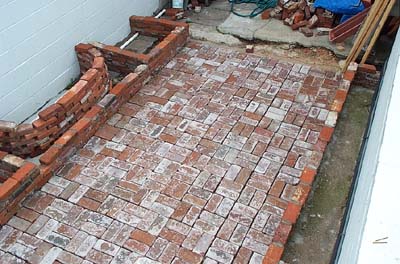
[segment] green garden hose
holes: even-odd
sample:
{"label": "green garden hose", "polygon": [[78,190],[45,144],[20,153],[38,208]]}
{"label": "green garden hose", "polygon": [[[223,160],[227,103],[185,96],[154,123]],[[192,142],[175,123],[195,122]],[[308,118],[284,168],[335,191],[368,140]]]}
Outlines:
{"label": "green garden hose", "polygon": [[[238,16],[243,17],[248,17],[252,18],[260,14],[267,9],[275,7],[277,4],[277,0],[228,0],[231,4],[231,12]],[[258,6],[249,14],[241,14],[235,11],[234,9],[234,5],[239,4],[243,4],[245,3],[255,4]]]}

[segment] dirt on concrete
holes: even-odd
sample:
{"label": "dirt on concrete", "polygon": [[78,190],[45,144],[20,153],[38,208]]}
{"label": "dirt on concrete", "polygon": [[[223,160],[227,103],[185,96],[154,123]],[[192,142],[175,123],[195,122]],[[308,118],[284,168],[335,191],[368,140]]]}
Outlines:
{"label": "dirt on concrete", "polygon": [[[254,45],[254,50],[256,54],[274,58],[288,62],[306,64],[320,68],[323,70],[340,70],[339,64],[339,60],[333,51],[325,48],[316,46],[312,47],[307,47],[291,42],[289,38],[285,41],[273,41],[259,40],[255,39],[251,40],[241,38],[236,35],[228,33],[224,34],[218,30],[218,26],[222,24],[230,15],[230,4],[224,0],[217,0],[212,2],[211,6],[202,9],[200,13],[189,12],[187,21],[190,22],[190,34],[193,39],[212,42],[218,44],[227,45],[234,49],[239,49],[244,52],[246,45]],[[244,13],[251,11],[254,5],[245,4],[237,6],[242,9]],[[245,24],[239,23],[238,26],[244,31],[248,30]],[[267,22],[258,19],[254,19],[262,24]],[[278,32],[280,30],[272,28]]]}
{"label": "dirt on concrete", "polygon": [[282,260],[286,263],[317,264],[322,264],[329,263],[332,255],[344,212],[350,188],[364,133],[366,129],[369,113],[370,106],[372,101],[374,91],[360,87],[352,87],[340,117],[334,133],[333,138],[328,147],[313,185],[313,189],[305,206],[302,210],[301,214],[285,247],[284,255]]}

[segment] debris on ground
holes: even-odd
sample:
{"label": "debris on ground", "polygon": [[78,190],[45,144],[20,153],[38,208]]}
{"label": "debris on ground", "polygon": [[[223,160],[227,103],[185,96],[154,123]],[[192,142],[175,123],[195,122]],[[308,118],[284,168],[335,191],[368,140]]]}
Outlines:
{"label": "debris on ground", "polygon": [[293,0],[280,0],[275,8],[271,8],[264,11],[261,16],[262,19],[266,19],[273,18],[277,19],[282,20],[285,25],[290,26],[294,30],[298,30],[306,36],[310,37],[314,36],[314,31],[311,29],[318,28],[323,28],[318,32],[329,32],[329,29],[333,27],[335,19],[335,14],[323,8],[315,8],[313,3],[310,3],[306,0],[301,0],[297,1]]}

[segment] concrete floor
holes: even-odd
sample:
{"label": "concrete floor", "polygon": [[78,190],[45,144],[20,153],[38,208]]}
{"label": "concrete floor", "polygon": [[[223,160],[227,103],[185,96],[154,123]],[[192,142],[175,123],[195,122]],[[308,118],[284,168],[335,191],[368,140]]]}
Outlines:
{"label": "concrete floor", "polygon": [[[191,13],[190,18],[192,23],[191,28],[191,33],[193,38],[231,45],[237,45],[243,40],[256,40],[277,43],[285,43],[294,45],[298,45],[302,47],[320,47],[325,48],[333,52],[340,57],[346,57],[351,48],[351,38],[345,44],[345,50],[341,51],[337,49],[335,44],[330,43],[327,36],[306,37],[298,31],[293,31],[290,27],[286,26],[279,20],[273,19],[265,20],[261,20],[260,16],[251,19],[240,17],[230,13],[230,5],[228,1],[222,0],[216,0],[208,7],[204,7],[200,13]],[[241,5],[236,5],[235,10],[244,14],[250,13],[255,6],[250,4],[243,4]]]}

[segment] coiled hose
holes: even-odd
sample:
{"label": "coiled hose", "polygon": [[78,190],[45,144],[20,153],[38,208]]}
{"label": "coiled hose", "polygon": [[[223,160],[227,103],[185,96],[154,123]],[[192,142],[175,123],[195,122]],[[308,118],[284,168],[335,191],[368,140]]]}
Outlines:
{"label": "coiled hose", "polygon": [[[228,0],[231,4],[231,12],[238,16],[243,17],[248,17],[252,18],[260,14],[267,9],[275,7],[277,4],[277,0]],[[239,4],[243,4],[245,3],[256,4],[256,8],[249,14],[243,14],[239,13],[234,10],[234,5]]]}

